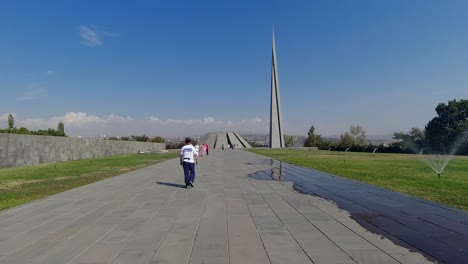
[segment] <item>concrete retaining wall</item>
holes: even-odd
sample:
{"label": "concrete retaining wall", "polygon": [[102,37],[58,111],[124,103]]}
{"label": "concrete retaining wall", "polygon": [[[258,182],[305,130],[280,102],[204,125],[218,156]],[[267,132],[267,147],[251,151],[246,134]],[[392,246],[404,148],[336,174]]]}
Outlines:
{"label": "concrete retaining wall", "polygon": [[165,150],[165,143],[136,142],[134,141],[120,141],[108,140],[72,138],[66,137],[42,136],[0,133],[0,168],[16,167],[56,162],[91,158],[116,155],[135,153],[139,151],[151,152]]}

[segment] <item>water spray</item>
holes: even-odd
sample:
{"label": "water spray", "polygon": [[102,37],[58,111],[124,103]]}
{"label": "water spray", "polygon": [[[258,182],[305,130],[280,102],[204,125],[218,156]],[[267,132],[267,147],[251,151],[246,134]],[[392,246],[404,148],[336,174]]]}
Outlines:
{"label": "water spray", "polygon": [[375,153],[378,148],[374,148],[373,153],[374,158],[375,157]]}
{"label": "water spray", "polygon": [[435,154],[431,154],[430,149],[423,154],[424,148],[420,150],[418,155],[424,163],[426,163],[437,175],[439,179],[442,173],[459,148],[468,140],[468,132],[465,132],[459,135],[448,149],[449,151],[442,154],[439,153]]}

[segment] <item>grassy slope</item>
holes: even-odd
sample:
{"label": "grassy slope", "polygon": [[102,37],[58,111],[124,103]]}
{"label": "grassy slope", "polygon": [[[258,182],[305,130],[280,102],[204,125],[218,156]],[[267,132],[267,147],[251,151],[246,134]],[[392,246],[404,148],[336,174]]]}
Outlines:
{"label": "grassy slope", "polygon": [[178,156],[178,152],[161,153],[137,154],[99,158],[33,166],[16,168],[0,169],[0,211],[9,208],[70,189],[134,170],[169,159],[174,158]]}
{"label": "grassy slope", "polygon": [[280,150],[254,149],[253,152],[267,156],[290,163],[357,180],[392,190],[466,210],[468,210],[468,157],[455,157],[450,161],[439,180],[435,173],[422,161],[418,155],[392,154],[376,154],[375,156],[369,153],[351,153],[323,151],[310,151],[287,149]]}

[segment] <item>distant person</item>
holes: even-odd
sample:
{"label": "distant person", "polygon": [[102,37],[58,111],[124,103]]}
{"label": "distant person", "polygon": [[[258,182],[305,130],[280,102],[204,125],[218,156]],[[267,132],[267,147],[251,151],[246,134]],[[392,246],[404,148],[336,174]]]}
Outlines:
{"label": "distant person", "polygon": [[204,143],[201,148],[201,156],[207,155],[206,154],[206,146]]}
{"label": "distant person", "polygon": [[184,173],[185,187],[188,189],[195,186],[193,184],[195,177],[195,164],[198,164],[198,153],[195,148],[191,143],[191,139],[192,138],[188,137],[185,140],[185,144],[186,145],[181,148],[180,157],[180,165],[183,166]]}
{"label": "distant person", "polygon": [[210,145],[206,144],[206,154],[208,157],[209,153],[209,146]]}
{"label": "distant person", "polygon": [[195,148],[198,154],[200,152],[200,148],[197,142],[195,145]]}
{"label": "distant person", "polygon": [[223,146],[221,146],[223,151],[224,151],[224,144],[221,145]]}

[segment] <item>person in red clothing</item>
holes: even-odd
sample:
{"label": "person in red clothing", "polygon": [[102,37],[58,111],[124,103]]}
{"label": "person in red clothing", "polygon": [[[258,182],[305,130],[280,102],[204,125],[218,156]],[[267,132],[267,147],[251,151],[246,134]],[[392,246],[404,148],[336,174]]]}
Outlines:
{"label": "person in red clothing", "polygon": [[209,153],[209,146],[210,145],[206,144],[206,154],[208,157]]}

